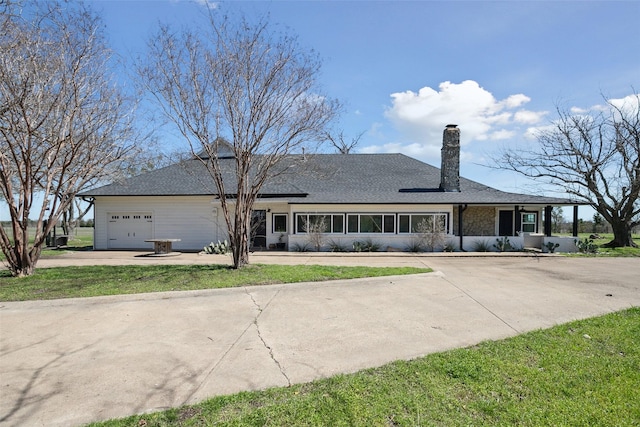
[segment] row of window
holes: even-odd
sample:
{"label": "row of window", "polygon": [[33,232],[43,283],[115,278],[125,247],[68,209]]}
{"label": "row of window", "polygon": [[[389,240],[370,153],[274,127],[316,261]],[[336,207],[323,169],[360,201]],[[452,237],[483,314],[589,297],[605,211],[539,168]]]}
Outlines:
{"label": "row of window", "polygon": [[[447,233],[449,217],[448,213],[426,213],[422,214],[295,214],[295,233],[301,234],[308,233],[329,233],[334,234],[357,233],[381,233],[385,234],[406,233]],[[273,214],[273,233],[287,233],[287,214]]]}

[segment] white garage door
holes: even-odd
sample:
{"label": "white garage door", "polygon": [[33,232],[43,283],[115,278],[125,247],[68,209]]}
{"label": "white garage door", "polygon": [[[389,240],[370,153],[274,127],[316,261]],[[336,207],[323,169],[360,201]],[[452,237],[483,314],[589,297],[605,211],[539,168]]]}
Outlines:
{"label": "white garage door", "polygon": [[144,241],[152,238],[153,220],[152,214],[147,212],[124,212],[122,213],[108,213],[109,222],[108,227],[108,249],[135,249],[150,248],[152,244]]}

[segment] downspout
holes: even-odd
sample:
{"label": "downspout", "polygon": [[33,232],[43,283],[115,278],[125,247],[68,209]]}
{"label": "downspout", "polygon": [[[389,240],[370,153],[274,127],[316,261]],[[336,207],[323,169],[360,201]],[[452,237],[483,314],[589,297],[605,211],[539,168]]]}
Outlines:
{"label": "downspout", "polygon": [[463,247],[463,213],[467,208],[468,207],[465,203],[464,207],[462,204],[458,205],[458,213],[459,235],[459,242],[460,250],[464,252],[466,252]]}

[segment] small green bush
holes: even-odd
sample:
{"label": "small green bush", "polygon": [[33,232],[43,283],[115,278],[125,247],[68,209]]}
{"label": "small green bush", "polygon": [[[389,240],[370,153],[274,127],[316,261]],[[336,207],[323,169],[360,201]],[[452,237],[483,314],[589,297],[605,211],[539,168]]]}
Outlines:
{"label": "small green bush", "polygon": [[302,243],[296,243],[292,245],[292,250],[295,252],[307,252],[311,251],[311,247],[310,243],[306,242]]}
{"label": "small green bush", "polygon": [[207,254],[226,254],[231,252],[231,248],[229,244],[226,239],[223,242],[219,241],[216,243],[211,242],[210,245],[204,247],[203,251]]}
{"label": "small green bush", "polygon": [[482,241],[476,241],[473,246],[473,250],[476,252],[489,252],[490,250],[489,242],[485,240],[480,240]]}
{"label": "small green bush", "polygon": [[504,236],[503,238],[498,238],[497,237],[496,242],[493,246],[495,248],[500,252],[503,252],[508,251],[512,249],[512,246],[508,238],[509,237]]}
{"label": "small green bush", "polygon": [[446,252],[455,252],[457,249],[457,247],[455,243],[451,241],[448,241],[443,247],[443,251]]}
{"label": "small green bush", "polygon": [[549,241],[544,244],[544,246],[549,253],[554,253],[556,249],[560,246],[559,243]]}
{"label": "small green bush", "polygon": [[590,254],[596,254],[598,251],[598,247],[592,240],[588,238],[584,238],[583,240],[576,239],[575,242],[577,248],[579,253]]}
{"label": "small green bush", "polygon": [[425,248],[423,244],[418,240],[414,240],[407,244],[406,249],[409,252],[414,253],[418,253],[425,252]]}
{"label": "small green bush", "polygon": [[348,247],[341,243],[333,240],[329,242],[329,250],[332,252],[347,252],[349,251]]}
{"label": "small green bush", "polygon": [[368,238],[363,241],[355,241],[353,244],[353,250],[356,252],[376,252],[380,250],[380,245],[372,240],[373,239]]}

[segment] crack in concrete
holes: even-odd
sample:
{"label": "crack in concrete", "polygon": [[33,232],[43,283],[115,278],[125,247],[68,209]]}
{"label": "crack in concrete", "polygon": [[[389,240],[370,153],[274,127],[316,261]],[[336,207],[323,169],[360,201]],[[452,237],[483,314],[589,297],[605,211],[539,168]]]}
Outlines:
{"label": "crack in concrete", "polygon": [[258,309],[258,313],[255,317],[253,323],[255,325],[258,337],[268,351],[271,359],[275,363],[278,368],[280,372],[287,382],[288,388],[292,385],[291,381],[286,372],[286,371],[280,362],[275,356],[272,348],[266,341],[262,335],[258,321],[260,316],[263,312],[270,304],[273,299],[279,294],[280,290],[278,290],[268,302],[264,308],[259,305],[253,296],[248,290],[247,288],[244,288],[246,293],[250,298],[255,307]]}
{"label": "crack in concrete", "polygon": [[484,309],[494,317],[504,324],[506,326],[514,331],[519,334],[523,332],[513,326],[501,317],[487,306],[470,294],[470,293],[463,289],[455,283],[450,280],[443,274],[442,277],[444,281],[445,281],[457,289],[473,301]]}

